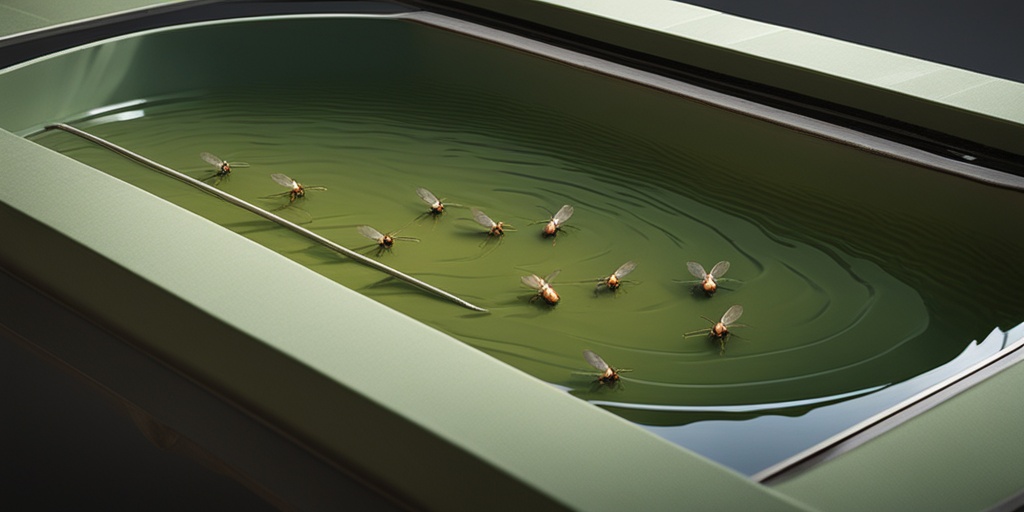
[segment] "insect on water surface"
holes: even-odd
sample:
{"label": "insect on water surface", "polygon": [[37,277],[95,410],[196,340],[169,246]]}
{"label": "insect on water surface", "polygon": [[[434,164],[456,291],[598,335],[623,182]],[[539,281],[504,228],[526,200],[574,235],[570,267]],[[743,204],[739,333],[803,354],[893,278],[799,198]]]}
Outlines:
{"label": "insect on water surface", "polygon": [[356,228],[359,233],[365,237],[375,241],[378,247],[377,252],[378,256],[385,251],[390,251],[396,240],[406,241],[419,242],[419,239],[411,237],[398,237],[396,232],[384,234],[369,225],[361,225]]}
{"label": "insect on water surface", "polygon": [[722,315],[721,319],[717,322],[706,317],[702,316],[707,321],[713,325],[709,328],[702,329],[684,334],[684,337],[688,337],[703,334],[707,334],[711,339],[715,339],[719,341],[721,346],[721,352],[724,352],[725,340],[730,333],[730,329],[740,325],[735,323],[739,319],[743,312],[743,307],[739,305],[733,305]]}
{"label": "insect on water surface", "polygon": [[430,210],[426,213],[436,216],[444,213],[445,204],[432,193],[428,190],[422,187],[416,188],[416,191],[419,196],[425,203],[429,205]]}
{"label": "insect on water surface", "polygon": [[530,298],[530,303],[540,298],[544,300],[550,305],[555,305],[559,302],[560,298],[556,291],[552,288],[551,283],[555,278],[559,274],[560,270],[556,270],[543,279],[533,274],[521,277],[522,283],[531,288],[537,290],[537,294]]}
{"label": "insect on water surface", "polygon": [[281,197],[285,196],[289,197],[289,203],[293,203],[298,199],[304,198],[307,191],[314,190],[326,191],[327,187],[317,186],[305,186],[285,174],[276,173],[271,175],[272,180],[284,187],[289,188],[289,191],[273,195],[267,197]]}
{"label": "insect on water surface", "polygon": [[217,169],[214,174],[206,177],[202,181],[214,180],[214,185],[216,185],[229,176],[233,167],[242,168],[249,167],[249,164],[244,162],[229,162],[218,157],[208,152],[200,152],[200,158]]}
{"label": "insect on water surface", "polygon": [[712,296],[718,287],[718,281],[728,270],[731,264],[727,261],[719,261],[712,269],[710,273],[706,272],[702,265],[691,260],[687,265],[689,272],[701,281],[696,286],[704,291],[707,296]]}
{"label": "insect on water surface", "polygon": [[622,279],[636,268],[636,263],[632,261],[628,261],[621,265],[614,273],[607,277],[602,278],[595,289],[595,294],[604,287],[612,291],[616,291],[624,280]]}
{"label": "insect on water surface", "polygon": [[555,236],[561,230],[562,226],[574,213],[574,208],[570,205],[567,204],[562,206],[546,223],[542,231],[543,237],[548,237]]}
{"label": "insect on water surface", "polygon": [[584,359],[593,367],[602,373],[597,378],[595,382],[602,384],[615,385],[620,379],[619,373],[632,371],[628,369],[616,369],[607,364],[601,357],[592,351],[584,349],[583,354]]}
{"label": "insect on water surface", "polygon": [[472,207],[471,212],[475,221],[481,225],[488,229],[488,236],[499,237],[504,235],[504,230],[507,229],[514,230],[513,226],[504,224],[503,222],[496,222],[482,211]]}

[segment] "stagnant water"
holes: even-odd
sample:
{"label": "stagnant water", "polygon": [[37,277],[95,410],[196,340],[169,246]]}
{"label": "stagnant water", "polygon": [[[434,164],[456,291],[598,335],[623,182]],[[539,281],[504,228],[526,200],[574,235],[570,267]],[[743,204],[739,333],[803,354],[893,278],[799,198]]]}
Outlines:
{"label": "stagnant water", "polygon": [[[360,224],[420,240],[399,242],[379,258],[385,263],[491,310],[478,315],[383,276],[257,217],[69,135],[50,131],[32,139],[159,195],[273,249],[342,284],[439,329],[495,357],[749,474],[852,424],[939,378],[921,375],[948,362],[995,328],[1007,329],[1021,322],[1023,272],[1016,257],[1024,250],[1023,202],[1019,195],[887,159],[645,89],[632,102],[670,101],[687,115],[667,118],[656,109],[637,108],[657,137],[590,120],[473,89],[395,86],[395,90],[357,91],[303,87],[242,87],[148,100],[81,119],[76,126],[200,179],[216,171],[199,157],[202,151],[249,164],[218,183],[220,189],[271,210],[289,203],[270,174],[283,173],[308,186],[323,186],[278,213],[341,244],[375,255],[375,247],[355,229]],[[616,388],[592,385],[593,373],[581,355],[585,348],[600,354],[612,366],[632,369]],[[732,264],[713,297],[696,290],[686,262],[695,260],[708,269],[723,259]],[[723,346],[705,336],[682,336],[706,327],[736,303],[745,312]],[[523,275],[545,276],[557,270],[558,306],[550,307],[520,282]],[[566,203],[576,210],[556,238],[541,237],[542,220]],[[594,290],[598,280],[631,259],[638,265],[618,291]],[[471,219],[471,206],[515,227],[498,241]],[[444,214],[434,218],[415,191],[424,186],[449,204]],[[958,359],[961,366],[985,354],[979,350]]]}

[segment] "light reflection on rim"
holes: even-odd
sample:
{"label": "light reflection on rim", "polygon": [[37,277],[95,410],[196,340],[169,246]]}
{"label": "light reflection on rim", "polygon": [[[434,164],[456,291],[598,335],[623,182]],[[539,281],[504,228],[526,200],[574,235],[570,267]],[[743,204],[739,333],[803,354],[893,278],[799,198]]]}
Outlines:
{"label": "light reflection on rim", "polygon": [[814,405],[848,399],[873,393],[889,386],[887,384],[835,395],[807,399],[773,403],[711,406],[666,405],[656,404],[645,404],[622,402],[615,402],[599,400],[589,401],[589,403],[604,407],[612,407],[624,409],[641,410],[664,412],[716,412],[739,413],[757,412]]}

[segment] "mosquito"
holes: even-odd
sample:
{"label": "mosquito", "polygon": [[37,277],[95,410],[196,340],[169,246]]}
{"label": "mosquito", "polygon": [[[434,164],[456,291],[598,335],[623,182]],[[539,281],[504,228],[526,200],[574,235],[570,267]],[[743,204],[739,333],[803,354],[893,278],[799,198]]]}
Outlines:
{"label": "mosquito", "polygon": [[561,230],[562,226],[574,213],[574,208],[570,205],[566,204],[561,207],[546,223],[543,229],[542,233],[544,237],[549,237],[556,236],[557,232]]}
{"label": "mosquito", "polygon": [[317,186],[305,186],[285,174],[277,173],[271,175],[272,180],[282,186],[290,189],[288,191],[265,197],[282,197],[287,196],[289,199],[289,204],[293,203],[298,199],[304,198],[307,191],[311,190],[326,191],[327,187]]}
{"label": "mosquito", "polygon": [[249,167],[249,164],[245,162],[229,162],[218,157],[208,152],[200,152],[200,158],[213,166],[217,169],[214,173],[207,177],[201,180],[204,181],[214,180],[214,186],[218,185],[221,181],[229,176],[233,167],[242,168]]}
{"label": "mosquito", "polygon": [[631,261],[628,261],[623,264],[612,274],[610,276],[601,278],[594,291],[596,295],[603,287],[612,291],[616,291],[623,281],[623,278],[634,270],[637,266],[635,262]]}
{"label": "mosquito", "polygon": [[706,320],[713,325],[709,328],[702,329],[684,334],[684,338],[703,334],[707,334],[709,338],[720,341],[721,349],[720,353],[724,352],[725,342],[730,333],[730,329],[742,325],[734,323],[739,319],[743,312],[742,306],[738,305],[733,305],[723,314],[720,320],[716,322],[706,317],[701,316]]}
{"label": "mosquito", "polygon": [[688,261],[687,266],[689,271],[692,275],[700,280],[697,287],[703,290],[708,297],[712,296],[718,287],[718,281],[728,270],[731,264],[727,261],[720,261],[716,263],[709,273],[705,271],[704,267],[695,261]]}
{"label": "mosquito", "polygon": [[396,241],[404,241],[419,242],[419,239],[411,237],[398,237],[396,232],[384,234],[372,227],[367,225],[361,225],[356,228],[359,233],[365,237],[375,241],[378,247],[377,252],[378,257],[385,251],[390,251]]}
{"label": "mosquito", "polygon": [[[425,203],[429,205],[429,210],[425,214],[436,216],[443,214],[446,206],[443,201],[443,199],[439,199],[432,193],[428,190],[422,187],[420,187],[415,190],[419,196]],[[452,206],[460,206],[458,205],[452,204]]]}
{"label": "mosquito", "polygon": [[543,279],[533,274],[526,276],[522,276],[521,280],[523,284],[533,289],[537,290],[537,294],[530,298],[530,303],[540,298],[544,299],[549,305],[555,305],[559,302],[560,298],[556,291],[552,288],[551,283],[559,274],[560,270],[556,270]]}
{"label": "mosquito", "polygon": [[620,379],[619,373],[623,373],[631,371],[630,369],[617,369],[609,365],[597,354],[590,350],[583,350],[583,358],[593,367],[602,373],[597,378],[595,382],[600,384],[615,385]]}
{"label": "mosquito", "polygon": [[476,208],[472,208],[471,212],[475,221],[481,225],[488,229],[488,236],[497,237],[504,236],[504,229],[515,230],[513,226],[504,224],[503,222],[496,222],[482,211]]}

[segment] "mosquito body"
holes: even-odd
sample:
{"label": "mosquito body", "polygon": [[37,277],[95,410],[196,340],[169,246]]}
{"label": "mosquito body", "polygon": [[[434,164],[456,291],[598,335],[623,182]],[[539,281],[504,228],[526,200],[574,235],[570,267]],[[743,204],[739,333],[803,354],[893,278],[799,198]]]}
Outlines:
{"label": "mosquito body", "polygon": [[233,166],[239,168],[249,167],[249,164],[244,162],[236,162],[232,163],[222,159],[208,152],[200,152],[200,158],[211,165],[217,170],[211,175],[201,181],[207,181],[213,179],[215,185],[219,184],[223,179],[227,178],[230,174]]}
{"label": "mosquito body", "polygon": [[714,294],[718,287],[718,280],[728,271],[730,264],[728,261],[720,261],[714,266],[710,272],[706,272],[702,265],[691,260],[687,265],[689,271],[692,275],[700,280],[696,286],[703,291],[709,297]]}
{"label": "mosquito body", "polygon": [[365,237],[375,241],[378,247],[377,252],[378,257],[383,251],[390,251],[396,240],[418,242],[420,240],[412,237],[397,237],[397,232],[384,234],[369,225],[361,225],[356,228],[358,232]]}
{"label": "mosquito body", "polygon": [[541,298],[550,305],[555,305],[559,302],[560,298],[556,291],[552,288],[551,283],[560,271],[556,270],[543,279],[533,274],[521,277],[522,283],[531,288],[537,290],[537,294],[530,299],[531,302]]}
{"label": "mosquito body", "polygon": [[567,204],[562,206],[546,223],[542,231],[543,237],[549,237],[556,236],[561,229],[563,224],[573,215],[574,209],[572,206]]}
{"label": "mosquito body", "polygon": [[719,340],[721,347],[721,351],[724,352],[724,347],[726,339],[730,333],[730,329],[739,325],[735,323],[743,313],[743,308],[739,305],[733,305],[727,310],[717,322],[706,317],[701,317],[712,324],[711,327],[684,334],[684,337],[688,337],[702,334],[706,334],[712,339]]}
{"label": "mosquito body", "polygon": [[607,364],[599,355],[589,350],[583,350],[583,358],[593,367],[602,373],[597,378],[595,382],[600,384],[615,385],[620,379],[620,372],[627,372],[632,370],[626,369],[616,369]]}
{"label": "mosquito body", "polygon": [[419,196],[425,203],[429,205],[429,209],[428,213],[435,216],[440,215],[444,212],[445,204],[427,189],[421,187],[416,189],[416,191]]}
{"label": "mosquito body", "polygon": [[505,228],[515,230],[511,225],[507,225],[502,222],[496,222],[479,209],[473,208],[472,207],[471,212],[475,221],[481,225],[488,229],[488,236],[497,237],[503,236]]}
{"label": "mosquito body", "polygon": [[623,282],[623,278],[630,273],[636,268],[636,263],[632,261],[628,261],[621,265],[614,273],[607,277],[602,278],[595,289],[595,293],[599,292],[603,287],[615,292]]}
{"label": "mosquito body", "polygon": [[288,191],[273,195],[267,197],[282,197],[287,196],[289,199],[289,203],[293,203],[298,199],[304,198],[307,191],[312,190],[327,190],[326,187],[318,186],[305,186],[285,174],[276,173],[271,175],[272,180],[284,187],[289,188]]}

